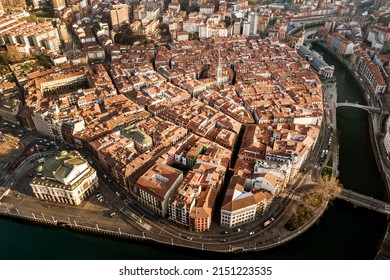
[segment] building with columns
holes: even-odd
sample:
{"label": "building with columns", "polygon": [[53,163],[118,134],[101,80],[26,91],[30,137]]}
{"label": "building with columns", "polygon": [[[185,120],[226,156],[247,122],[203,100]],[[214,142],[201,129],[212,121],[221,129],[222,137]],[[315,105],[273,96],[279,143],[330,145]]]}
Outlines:
{"label": "building with columns", "polygon": [[32,180],[30,185],[36,197],[43,200],[53,201],[68,204],[79,205],[98,185],[98,180],[97,173],[77,151],[68,152],[63,150],[60,154],[54,157],[47,159],[42,165],[38,166],[36,175]]}

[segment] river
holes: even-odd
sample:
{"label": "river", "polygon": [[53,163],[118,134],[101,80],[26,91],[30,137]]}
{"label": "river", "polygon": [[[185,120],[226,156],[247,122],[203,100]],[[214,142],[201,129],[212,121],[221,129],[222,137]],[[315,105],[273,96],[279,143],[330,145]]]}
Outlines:
{"label": "river", "polygon": [[[355,208],[347,202],[336,200],[329,207],[317,224],[299,237],[280,247],[268,251],[240,255],[222,255],[176,248],[116,240],[83,234],[19,223],[4,219],[0,219],[0,259],[7,259],[217,259],[226,258],[249,259],[373,259],[378,251],[386,230],[387,222],[384,215],[362,208]],[[362,110],[351,108],[338,108],[337,119],[340,136],[340,180],[345,187],[381,199],[385,198],[385,187],[377,168],[373,154],[369,137],[367,113]],[[324,52],[324,60],[336,66],[335,74],[338,85],[338,100],[364,103],[362,92],[352,77],[339,62],[328,54]]]}

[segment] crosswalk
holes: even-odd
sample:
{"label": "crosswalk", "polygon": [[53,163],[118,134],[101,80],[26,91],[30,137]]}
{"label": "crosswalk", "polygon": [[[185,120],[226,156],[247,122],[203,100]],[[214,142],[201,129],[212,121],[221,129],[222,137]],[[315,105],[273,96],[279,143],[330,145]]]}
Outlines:
{"label": "crosswalk", "polygon": [[133,200],[129,198],[127,199],[125,199],[124,202],[127,206],[128,205],[133,204]]}
{"label": "crosswalk", "polygon": [[147,230],[150,230],[151,228],[152,227],[148,224],[143,222],[142,221],[141,217],[138,216],[132,212],[128,209],[121,208],[120,211],[127,217],[135,221],[141,226]]}

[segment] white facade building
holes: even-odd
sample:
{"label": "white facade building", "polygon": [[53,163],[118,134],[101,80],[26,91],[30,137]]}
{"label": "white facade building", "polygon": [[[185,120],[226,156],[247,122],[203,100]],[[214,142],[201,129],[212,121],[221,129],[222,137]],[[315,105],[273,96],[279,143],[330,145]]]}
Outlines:
{"label": "white facade building", "polygon": [[386,131],[383,141],[384,146],[388,155],[390,155],[390,119],[388,118],[386,122]]}
{"label": "white facade building", "polygon": [[258,34],[258,14],[253,12],[251,12],[248,16],[248,20],[250,24],[250,33],[251,35],[255,35]]}
{"label": "white facade building", "polygon": [[221,209],[221,226],[228,227],[232,228],[237,226],[254,220],[256,216],[257,206],[253,200],[253,204],[250,204],[244,207],[240,208],[239,207],[230,209]]}
{"label": "white facade building", "polygon": [[60,155],[47,159],[45,163],[37,168],[37,174],[31,181],[30,185],[36,197],[40,199],[70,204],[79,205],[98,185],[98,180],[96,171],[84,160],[78,152],[74,151],[69,153],[63,150]]}
{"label": "white facade building", "polygon": [[186,21],[183,22],[183,31],[190,33],[200,32],[199,31],[199,27],[202,22],[200,19],[197,19],[191,18]]}
{"label": "white facade building", "polygon": [[54,134],[52,128],[52,115],[50,111],[44,109],[40,109],[42,110],[37,111],[32,114],[32,119],[35,127],[38,133],[47,136],[51,138],[54,138]]}
{"label": "white facade building", "polygon": [[164,217],[168,215],[169,208],[168,203],[169,203],[169,199],[183,180],[183,174],[181,171],[169,166],[161,164],[155,164],[137,180],[135,187],[135,192],[139,201],[143,204],[151,209],[159,215]]}
{"label": "white facade building", "polygon": [[246,179],[240,176],[233,176],[226,192],[224,200],[222,204],[220,224],[224,227],[234,227],[253,221],[256,217],[264,214],[268,209],[272,201],[283,189],[286,185],[288,181],[290,172],[290,167],[287,165],[280,167],[272,163],[270,164],[264,161],[257,161],[253,171],[253,177]]}
{"label": "white facade building", "polygon": [[250,22],[246,21],[243,24],[243,29],[242,34],[245,36],[249,36],[251,34],[250,31]]}

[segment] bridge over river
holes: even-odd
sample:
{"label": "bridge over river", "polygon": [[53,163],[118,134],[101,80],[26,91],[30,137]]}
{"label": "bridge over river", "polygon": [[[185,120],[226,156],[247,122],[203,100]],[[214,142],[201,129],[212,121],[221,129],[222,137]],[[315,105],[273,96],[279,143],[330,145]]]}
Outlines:
{"label": "bridge over river", "polygon": [[352,107],[361,109],[365,110],[369,112],[375,112],[379,113],[383,112],[385,113],[387,112],[383,109],[379,107],[376,107],[363,105],[356,103],[349,103],[347,100],[346,102],[342,102],[336,103],[336,108],[341,107]]}
{"label": "bridge over river", "polygon": [[350,202],[356,206],[360,206],[372,210],[388,215],[390,215],[390,203],[385,202],[356,192],[343,188],[342,189],[342,190],[338,197],[339,198],[346,201]]}

